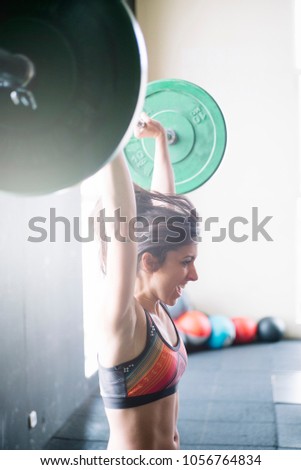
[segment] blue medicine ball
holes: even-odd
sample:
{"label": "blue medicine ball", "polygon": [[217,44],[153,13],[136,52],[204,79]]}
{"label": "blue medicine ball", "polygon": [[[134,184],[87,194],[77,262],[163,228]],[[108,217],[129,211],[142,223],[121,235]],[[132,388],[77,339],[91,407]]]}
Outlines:
{"label": "blue medicine ball", "polygon": [[217,349],[228,346],[232,344],[234,340],[236,335],[235,331],[235,327],[231,319],[226,316],[214,315],[209,317],[210,323],[211,323],[212,331],[207,343],[208,347],[213,349]]}
{"label": "blue medicine ball", "polygon": [[176,319],[178,318],[184,313],[191,310],[192,308],[187,295],[184,290],[181,296],[178,299],[174,306],[168,306],[168,310],[172,318]]}

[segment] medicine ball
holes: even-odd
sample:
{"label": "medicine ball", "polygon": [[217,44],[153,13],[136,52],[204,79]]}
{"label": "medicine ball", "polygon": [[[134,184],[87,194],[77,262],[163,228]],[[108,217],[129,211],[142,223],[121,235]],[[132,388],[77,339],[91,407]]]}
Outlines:
{"label": "medicine ball", "polygon": [[261,319],[258,323],[258,340],[265,342],[276,342],[282,339],[285,331],[285,322],[280,318],[269,316],[271,317],[265,317]]}
{"label": "medicine ball", "polygon": [[228,346],[232,344],[235,338],[235,327],[232,321],[228,317],[219,315],[214,315],[209,317],[212,329],[211,334],[208,340],[208,346],[213,349],[217,349]]}
{"label": "medicine ball", "polygon": [[257,322],[254,320],[250,318],[246,317],[235,317],[231,319],[235,327],[236,336],[235,339],[234,343],[237,344],[249,343],[255,341],[257,333]]}
{"label": "medicine ball", "polygon": [[209,337],[211,332],[211,327],[210,322],[206,314],[202,312],[195,310],[190,310],[185,313],[175,320],[175,322],[179,330],[185,334],[187,339],[188,345],[195,346],[199,346],[205,343]]}

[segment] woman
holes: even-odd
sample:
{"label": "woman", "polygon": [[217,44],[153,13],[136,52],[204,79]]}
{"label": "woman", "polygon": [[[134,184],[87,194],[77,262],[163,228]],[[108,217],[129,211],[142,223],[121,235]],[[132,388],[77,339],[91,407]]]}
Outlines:
{"label": "woman", "polygon": [[196,215],[189,201],[184,197],[175,195],[174,176],[168,153],[166,134],[161,124],[143,114],[144,127],[136,127],[136,137],[151,137],[157,139],[151,192],[138,188],[134,189],[124,157],[121,153],[103,169],[102,203],[105,210],[105,234],[108,241],[105,247],[105,293],[100,318],[99,369],[100,387],[110,428],[109,450],[179,449],[179,438],[177,427],[178,403],[177,385],[185,369],[187,357],[184,345],[164,305],[174,305],[188,281],[197,281],[197,275],[194,263],[197,255]]}

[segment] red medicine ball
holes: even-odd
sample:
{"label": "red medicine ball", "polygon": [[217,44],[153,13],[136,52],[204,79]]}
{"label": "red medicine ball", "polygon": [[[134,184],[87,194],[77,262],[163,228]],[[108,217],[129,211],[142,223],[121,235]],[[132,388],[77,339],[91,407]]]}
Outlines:
{"label": "red medicine ball", "polygon": [[179,330],[186,334],[188,343],[195,346],[201,345],[203,343],[208,339],[211,333],[211,325],[207,315],[199,311],[191,310],[186,312],[174,321]]}
{"label": "red medicine ball", "polygon": [[233,322],[235,327],[236,333],[236,337],[234,343],[239,344],[245,343],[249,343],[255,341],[257,333],[257,323],[253,319],[245,317],[235,317],[231,319]]}

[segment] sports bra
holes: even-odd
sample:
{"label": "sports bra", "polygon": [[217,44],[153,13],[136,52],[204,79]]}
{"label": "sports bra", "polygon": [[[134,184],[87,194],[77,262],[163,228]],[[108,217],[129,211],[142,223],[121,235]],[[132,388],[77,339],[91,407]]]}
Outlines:
{"label": "sports bra", "polygon": [[176,346],[172,346],[164,339],[150,314],[145,310],[147,329],[147,335],[145,348],[137,357],[130,361],[122,363],[113,367],[103,367],[99,362],[99,378],[100,390],[103,400],[105,408],[129,408],[143,405],[173,394],[176,392],[178,383],[184,372],[187,364],[187,353],[182,338],[180,337],[176,327],[165,306],[161,304],[171,321],[175,329],[177,337],[177,342]]}

